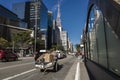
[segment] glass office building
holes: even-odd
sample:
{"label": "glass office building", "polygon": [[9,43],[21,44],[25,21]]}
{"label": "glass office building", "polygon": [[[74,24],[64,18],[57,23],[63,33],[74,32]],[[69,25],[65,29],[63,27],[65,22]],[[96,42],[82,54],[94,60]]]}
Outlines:
{"label": "glass office building", "polygon": [[24,20],[25,16],[24,17],[25,12],[25,2],[20,2],[22,3],[14,3],[12,6],[12,11],[19,16],[17,17],[23,20]]}
{"label": "glass office building", "polygon": [[12,25],[13,26],[18,26],[19,22],[18,16],[6,8],[4,6],[0,5],[0,24]]}
{"label": "glass office building", "polygon": [[[42,1],[40,0],[39,0],[35,2],[26,2],[26,6],[25,15],[25,21],[28,22],[28,28],[30,29],[34,28],[35,24],[35,17],[37,17],[37,26],[39,29],[43,28],[47,28],[48,15],[47,11],[48,11],[46,7]],[[35,8],[36,5],[36,10]]]}
{"label": "glass office building", "polygon": [[[16,9],[14,9],[19,17],[20,18],[27,23],[27,28],[30,29],[35,30],[35,26],[36,28],[36,33],[34,30],[34,34],[36,34],[36,36],[40,38],[40,36],[42,40],[43,38],[41,37],[45,35],[45,45],[44,43],[45,47],[47,44],[46,40],[47,42],[47,36],[48,22],[48,9],[47,8],[41,0],[35,0],[33,1],[29,1],[21,3],[18,3],[14,4],[14,8]],[[17,10],[18,8],[18,12]],[[35,35],[34,36],[35,38]]]}
{"label": "glass office building", "polygon": [[41,0],[38,0],[34,1],[30,1],[26,2],[18,3],[13,4],[13,12],[17,14],[19,18],[26,22],[27,24],[27,28],[30,29],[34,29],[35,25],[35,17],[37,17],[37,21],[36,19],[37,23],[37,27],[40,29],[41,28],[47,28],[48,15],[48,11],[46,7],[42,1]]}

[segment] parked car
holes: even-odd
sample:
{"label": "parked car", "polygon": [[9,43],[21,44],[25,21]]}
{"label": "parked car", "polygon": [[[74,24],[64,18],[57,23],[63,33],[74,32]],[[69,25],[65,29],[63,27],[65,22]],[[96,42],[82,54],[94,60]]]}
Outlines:
{"label": "parked car", "polygon": [[0,59],[1,61],[5,61],[18,60],[18,58],[17,54],[11,52],[6,50],[0,50]]}

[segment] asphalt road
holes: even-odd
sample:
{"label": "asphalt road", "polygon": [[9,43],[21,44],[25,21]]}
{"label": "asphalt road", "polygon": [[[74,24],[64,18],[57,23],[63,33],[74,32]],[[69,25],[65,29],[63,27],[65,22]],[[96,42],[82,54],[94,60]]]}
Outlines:
{"label": "asphalt road", "polygon": [[34,63],[34,62],[33,58],[24,58],[20,59],[17,61],[4,62],[0,62],[0,80],[64,80],[64,79],[68,73],[69,71],[69,70],[73,64],[75,59],[74,57],[70,56],[69,56],[66,58],[58,60],[59,66],[59,70],[56,72],[51,71],[53,70],[48,70],[44,73],[39,71],[39,70],[35,68]]}

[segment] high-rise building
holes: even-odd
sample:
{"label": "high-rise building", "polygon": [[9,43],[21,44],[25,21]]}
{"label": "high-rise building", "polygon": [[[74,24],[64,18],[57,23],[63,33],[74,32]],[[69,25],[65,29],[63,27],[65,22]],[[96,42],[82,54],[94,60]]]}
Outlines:
{"label": "high-rise building", "polygon": [[[35,18],[37,18],[36,21],[37,19],[37,24],[36,22],[37,27],[42,28],[47,28],[48,15],[48,11],[46,7],[42,1],[41,0],[37,0],[34,2],[27,2],[26,5],[27,5],[26,8],[28,11],[26,11],[26,14],[25,21],[27,21],[29,25],[28,28],[33,28],[35,25]],[[36,10],[35,8],[36,6]]]}
{"label": "high-rise building", "polygon": [[[47,36],[48,22],[48,10],[47,8],[42,1],[43,0],[32,0],[34,1],[29,1],[22,3],[17,3],[13,5],[15,7],[12,7],[16,9],[14,9],[14,13],[15,11],[19,17],[20,18],[24,21],[27,22],[27,28],[30,29],[34,30],[34,34],[35,42],[36,44],[36,40],[38,37],[41,38],[44,42],[44,44],[42,44],[42,47],[46,49],[47,47]],[[20,10],[21,11],[20,13],[22,14],[19,14],[19,12]]]}
{"label": "high-rise building", "polygon": [[13,4],[13,12],[17,14],[19,18],[26,22],[27,22],[27,26],[29,26],[26,28],[30,29],[34,29],[34,28],[36,24],[39,29],[42,28],[47,28],[48,14],[48,9],[47,8],[41,0],[33,0],[35,1],[30,1],[19,3],[17,3]]}
{"label": "high-rise building", "polygon": [[25,2],[20,2],[22,3],[14,3],[12,6],[12,11],[16,14],[18,15],[19,21],[19,26],[22,28],[27,28],[27,23],[25,21]]}
{"label": "high-rise building", "polygon": [[51,28],[53,25],[53,12],[52,11],[48,11],[48,24]]}
{"label": "high-rise building", "polygon": [[26,19],[25,18],[25,2],[20,2],[22,3],[14,3],[12,6],[12,11],[19,16],[17,17],[20,18],[22,20]]}
{"label": "high-rise building", "polygon": [[[60,40],[56,40],[60,42],[56,42],[62,45],[62,27],[61,20],[60,7],[60,0],[58,0],[58,9],[56,21],[56,26],[58,27],[60,34],[56,34],[58,35],[56,36],[61,38],[56,38]],[[57,33],[58,33],[58,32],[57,31]]]}
{"label": "high-rise building", "polygon": [[68,51],[68,35],[67,31],[62,31],[61,33],[61,37],[62,45],[66,51],[67,49]]}
{"label": "high-rise building", "polygon": [[58,9],[56,23],[57,21],[57,27],[58,27],[61,32],[62,30],[61,18],[59,17],[61,17],[60,10],[60,0],[58,0]]}
{"label": "high-rise building", "polygon": [[69,38],[68,39],[68,50],[69,52],[73,52],[73,45]]}
{"label": "high-rise building", "polygon": [[58,38],[59,40],[57,41],[61,41],[59,43],[63,46],[65,50],[68,50],[68,35],[67,31],[63,31],[62,28],[61,18],[60,9],[60,0],[58,0],[58,8],[57,17],[56,21],[58,29],[59,29],[60,34],[58,34],[60,38]]}
{"label": "high-rise building", "polygon": [[52,41],[53,34],[52,33],[53,29],[52,31],[53,25],[53,15],[52,11],[48,11],[48,22],[47,35],[47,48],[48,50],[52,47],[52,43],[53,39]]}
{"label": "high-rise building", "polygon": [[53,20],[53,33],[52,31],[53,36],[52,41],[53,41],[53,45],[61,44],[60,41],[61,41],[60,36],[60,31],[58,27],[55,25],[57,25],[56,20]]}
{"label": "high-rise building", "polygon": [[17,15],[3,6],[1,4],[0,7],[0,24],[10,25],[15,26],[17,26],[18,28],[19,24],[19,20]]}

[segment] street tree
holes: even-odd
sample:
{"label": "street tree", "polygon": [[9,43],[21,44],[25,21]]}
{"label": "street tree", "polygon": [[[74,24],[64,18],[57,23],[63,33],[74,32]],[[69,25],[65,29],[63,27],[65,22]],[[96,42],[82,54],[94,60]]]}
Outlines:
{"label": "street tree", "polygon": [[80,44],[76,44],[75,46],[78,53],[79,51],[80,53]]}
{"label": "street tree", "polygon": [[3,49],[7,47],[8,45],[8,41],[5,39],[1,37],[0,38],[0,49]]}
{"label": "street tree", "polygon": [[65,51],[64,47],[60,44],[56,44],[58,45],[53,45],[52,48],[54,50],[58,50]]}
{"label": "street tree", "polygon": [[44,45],[45,42],[39,38],[37,38],[36,45],[36,49],[37,51],[41,49],[44,49],[45,47],[45,43]]}
{"label": "street tree", "polygon": [[13,40],[14,44],[16,44],[16,46],[20,46],[21,48],[26,46],[27,45],[31,42],[33,43],[34,39],[30,37],[32,36],[30,36],[31,32],[29,31],[22,31],[24,32],[20,32],[15,34],[13,34],[12,40],[13,38],[12,42]]}

